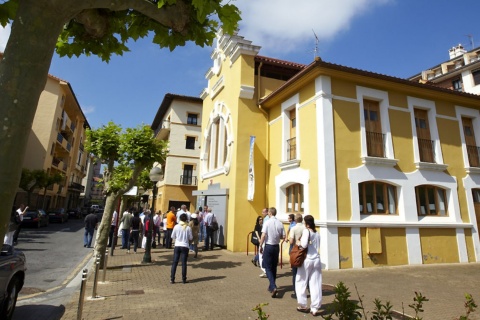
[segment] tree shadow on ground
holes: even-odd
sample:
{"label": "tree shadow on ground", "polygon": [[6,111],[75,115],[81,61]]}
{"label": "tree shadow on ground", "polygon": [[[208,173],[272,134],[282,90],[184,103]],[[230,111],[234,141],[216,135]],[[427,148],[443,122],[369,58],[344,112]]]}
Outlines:
{"label": "tree shadow on ground", "polygon": [[44,319],[55,320],[60,320],[65,312],[65,306],[61,305],[60,306],[44,305],[24,305],[22,306],[17,306],[14,313],[12,320],[17,320],[32,319],[32,314],[39,314],[48,316]]}

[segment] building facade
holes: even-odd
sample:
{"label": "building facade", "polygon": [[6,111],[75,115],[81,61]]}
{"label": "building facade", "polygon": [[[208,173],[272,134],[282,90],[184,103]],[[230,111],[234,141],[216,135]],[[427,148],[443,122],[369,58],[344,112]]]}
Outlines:
{"label": "building facade", "polygon": [[201,130],[202,112],[202,100],[199,98],[172,94],[168,93],[165,96],[159,108],[151,126],[155,133],[156,139],[168,141],[168,147],[169,151],[166,158],[165,163],[159,164],[163,172],[163,179],[156,183],[158,192],[156,197],[155,208],[164,212],[173,206],[178,209],[184,203],[191,212],[195,211],[196,205],[196,199],[192,194],[193,190],[197,189],[198,180]]}
{"label": "building facade", "polygon": [[412,76],[410,80],[423,83],[430,83],[445,88],[451,89],[456,91],[480,94],[480,47],[473,49],[470,51],[465,50],[463,46],[459,44],[449,50],[449,60],[423,71],[419,74]]}
{"label": "building facade", "polygon": [[[46,189],[45,200],[43,191],[38,190],[33,196],[31,206],[50,208],[75,208],[81,205],[80,193],[84,192],[85,187],[82,183],[82,179],[86,176],[88,156],[84,149],[85,130],[90,126],[76,98],[73,90],[69,83],[49,74],[45,88],[40,97],[28,141],[27,149],[24,159],[23,168],[44,170],[51,174],[60,173],[66,178],[62,183],[54,185]],[[22,201],[22,194],[18,195],[16,205]]]}
{"label": "building facade", "polygon": [[[479,155],[468,148],[480,139],[480,96],[328,63],[318,58],[307,66],[257,55],[261,49],[242,37],[221,35],[212,56],[213,66],[207,74],[208,86],[202,94],[203,112],[199,187],[194,193],[202,204],[212,205],[221,225],[217,241],[231,251],[246,251],[246,235],[253,230],[256,217],[264,207],[274,206],[278,209],[277,217],[286,223],[289,213],[310,214],[314,216],[322,238],[321,257],[328,269],[452,262],[472,262],[480,260],[480,248],[477,204],[480,192],[480,168],[477,161]],[[287,257],[289,246],[283,245],[283,252]]]}

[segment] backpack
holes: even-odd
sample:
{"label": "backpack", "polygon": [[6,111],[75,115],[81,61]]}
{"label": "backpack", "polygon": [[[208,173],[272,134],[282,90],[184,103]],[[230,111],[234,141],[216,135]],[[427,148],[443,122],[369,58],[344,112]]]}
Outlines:
{"label": "backpack", "polygon": [[212,221],[209,227],[214,231],[217,231],[219,228],[218,222],[217,221],[215,215],[214,215],[212,219]]}

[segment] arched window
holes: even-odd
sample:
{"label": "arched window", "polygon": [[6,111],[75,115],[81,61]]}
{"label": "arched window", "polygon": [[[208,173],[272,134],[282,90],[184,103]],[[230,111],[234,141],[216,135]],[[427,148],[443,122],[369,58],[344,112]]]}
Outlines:
{"label": "arched window", "polygon": [[417,211],[419,216],[432,215],[443,216],[447,215],[446,190],[442,188],[434,186],[428,185],[422,185],[415,187],[417,207]]}
{"label": "arched window", "polygon": [[396,214],[397,210],[397,195],[396,186],[382,182],[374,181],[359,183],[359,192],[360,214]]}
{"label": "arched window", "polygon": [[292,185],[291,185],[285,189],[286,193],[286,212],[291,213],[303,213],[304,211],[304,196],[303,185],[301,184],[294,184]]}

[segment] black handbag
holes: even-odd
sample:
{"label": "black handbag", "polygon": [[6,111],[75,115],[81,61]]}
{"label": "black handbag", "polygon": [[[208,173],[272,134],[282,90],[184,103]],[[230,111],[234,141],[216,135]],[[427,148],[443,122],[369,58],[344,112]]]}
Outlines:
{"label": "black handbag", "polygon": [[253,231],[251,237],[251,243],[256,246],[259,246],[259,240],[255,231]]}

